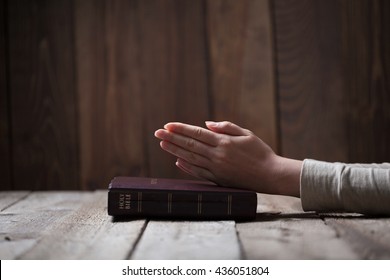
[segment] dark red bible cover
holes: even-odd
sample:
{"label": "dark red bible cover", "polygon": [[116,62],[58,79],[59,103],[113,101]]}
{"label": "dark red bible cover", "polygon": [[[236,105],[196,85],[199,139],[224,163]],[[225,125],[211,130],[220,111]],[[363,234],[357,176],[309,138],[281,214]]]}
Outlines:
{"label": "dark red bible cover", "polygon": [[108,214],[114,216],[141,217],[147,218],[188,219],[213,219],[246,220],[256,218],[257,198],[256,192],[232,188],[220,187],[210,182],[189,180],[134,177],[115,177],[110,183],[108,191]]}

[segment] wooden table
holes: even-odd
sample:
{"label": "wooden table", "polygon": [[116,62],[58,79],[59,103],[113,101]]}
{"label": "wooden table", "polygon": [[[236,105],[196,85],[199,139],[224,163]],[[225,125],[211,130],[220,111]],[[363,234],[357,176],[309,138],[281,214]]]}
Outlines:
{"label": "wooden table", "polygon": [[0,259],[390,259],[390,218],[367,217],[356,214],[330,214],[304,213],[301,208],[299,199],[279,196],[258,195],[258,212],[256,220],[249,222],[237,223],[233,221],[162,221],[141,219],[137,220],[116,222],[107,213],[107,191],[83,192],[0,192]]}

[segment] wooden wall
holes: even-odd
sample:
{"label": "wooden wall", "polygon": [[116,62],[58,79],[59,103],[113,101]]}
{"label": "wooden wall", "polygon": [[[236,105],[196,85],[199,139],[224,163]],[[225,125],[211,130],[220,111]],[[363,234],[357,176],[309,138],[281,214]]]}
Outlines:
{"label": "wooden wall", "polygon": [[175,166],[173,158],[161,151],[152,133],[168,121],[180,121],[201,125],[206,120],[230,120],[252,130],[283,155],[300,159],[307,157],[331,161],[361,162],[390,161],[390,70],[390,4],[384,0],[243,0],[51,0],[0,0],[0,189],[83,189],[106,188],[111,178],[116,175],[168,177],[185,177]]}

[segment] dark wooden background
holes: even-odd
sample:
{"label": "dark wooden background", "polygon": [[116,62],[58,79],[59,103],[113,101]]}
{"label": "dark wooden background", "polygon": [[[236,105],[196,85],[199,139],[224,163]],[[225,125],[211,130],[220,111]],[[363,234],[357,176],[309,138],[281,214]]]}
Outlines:
{"label": "dark wooden background", "polygon": [[168,121],[180,121],[200,125],[206,120],[230,120],[252,130],[280,154],[298,159],[311,158],[330,161],[361,162],[390,162],[390,1],[382,0],[241,0],[16,0],[0,0],[0,189],[85,189],[106,188],[111,178],[116,175],[168,177],[184,177],[174,166],[175,159],[161,151],[152,133]]}

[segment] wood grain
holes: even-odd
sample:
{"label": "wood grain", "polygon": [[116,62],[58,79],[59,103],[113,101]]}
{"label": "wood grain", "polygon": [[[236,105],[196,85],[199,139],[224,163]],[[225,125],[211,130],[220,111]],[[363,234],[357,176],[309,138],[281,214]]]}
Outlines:
{"label": "wood grain", "polygon": [[[107,201],[107,191],[98,191],[94,193],[83,192],[84,196],[80,204],[80,207],[76,208],[68,215],[47,227],[41,233],[40,240],[28,251],[19,257],[23,259],[125,259],[132,249],[142,230],[145,222],[144,220],[139,220],[113,223],[111,217],[107,215],[106,203]],[[51,208],[47,207],[48,211]]]}
{"label": "wood grain", "polygon": [[240,92],[240,105],[239,110],[240,122],[242,122],[258,136],[274,149],[275,151],[279,150],[276,100],[275,79],[274,51],[273,46],[273,36],[272,17],[269,2],[268,0],[252,0],[248,2],[247,26],[245,34],[244,49],[244,55],[242,63],[242,80]]}
{"label": "wood grain", "polygon": [[335,214],[331,215],[322,214],[321,216],[327,225],[333,227],[342,238],[347,241],[354,250],[354,251],[359,252],[359,259],[372,259],[376,260],[381,259],[390,259],[390,223],[389,219],[383,218],[378,218],[374,219],[360,215],[354,214],[347,214],[339,215]]}
{"label": "wood grain", "polygon": [[388,109],[390,105],[390,75],[389,71],[390,61],[390,42],[389,38],[390,22],[389,16],[390,14],[388,1],[369,1],[359,0],[357,1],[343,1],[342,11],[343,55],[344,71],[347,97],[348,123],[349,160],[353,162],[379,162],[390,161],[390,148],[388,144],[390,140],[390,113]]}
{"label": "wood grain", "polygon": [[72,29],[72,4],[68,1],[8,1],[8,33],[13,35],[9,37],[9,81],[12,122],[13,172],[14,189],[69,189],[78,187],[78,168],[76,118],[76,106],[74,80],[74,59]]}
{"label": "wood grain", "polygon": [[234,221],[201,221],[197,222],[177,221],[150,221],[147,226],[134,252],[130,257],[133,259],[219,259],[240,259],[240,250],[236,233]]}
{"label": "wood grain", "polygon": [[[19,197],[18,202],[13,204],[0,213],[0,222],[1,226],[0,241],[0,259],[16,259],[20,258],[29,250],[39,243],[42,238],[45,231],[50,229],[56,222],[61,220],[65,216],[72,212],[76,208],[80,206],[80,203],[86,194],[70,192],[57,192],[53,193],[47,192],[35,192],[27,196]],[[14,192],[1,193],[7,196],[16,198]],[[16,194],[23,194],[21,191]]]}
{"label": "wood grain", "polygon": [[162,1],[139,1],[140,37],[142,51],[141,55],[142,61],[141,69],[143,76],[142,92],[144,109],[143,118],[145,122],[144,129],[144,137],[148,146],[145,155],[149,160],[149,175],[155,177],[184,177],[175,165],[175,159],[161,150],[157,141],[153,137],[154,131],[170,121],[178,121],[191,123],[197,125],[204,125],[204,121],[210,118],[209,113],[207,79],[206,50],[203,1]]}
{"label": "wood grain", "polygon": [[311,212],[303,213],[299,198],[258,194],[258,215],[255,221],[237,223],[230,221],[210,221],[118,220],[113,219],[107,215],[107,191],[84,192],[53,191],[49,192],[0,192],[0,259],[115,259],[240,259],[390,259],[390,219],[386,217],[370,217],[357,214],[340,213],[328,214],[318,214]]}
{"label": "wood grain", "polygon": [[253,131],[273,148],[277,151],[277,134],[273,55],[271,16],[269,2],[264,0],[234,1],[212,1],[207,1],[207,32],[209,49],[210,79],[210,103],[212,107],[212,117],[217,120],[229,120],[237,123]]}
{"label": "wood grain", "polygon": [[0,189],[11,189],[11,178],[10,143],[10,137],[9,132],[10,128],[9,109],[8,107],[9,103],[9,96],[7,82],[7,51],[6,45],[8,42],[8,36],[6,36],[6,26],[7,22],[6,11],[6,1],[0,1],[0,159]]}
{"label": "wood grain", "polygon": [[284,156],[300,159],[307,158],[313,158],[332,161],[348,161],[348,147],[346,126],[345,97],[343,93],[341,28],[341,12],[340,1],[334,0],[329,1],[311,0],[300,1],[280,0],[273,2],[275,45],[277,68],[277,79],[280,137],[281,141],[281,151]]}
{"label": "wood grain", "polygon": [[128,1],[77,1],[75,5],[77,72],[77,86],[78,90],[80,119],[79,134],[80,138],[81,184],[84,188],[92,189],[107,187],[113,176],[120,175],[130,175],[137,176],[146,175],[144,153],[145,148],[143,136],[142,105],[139,87],[142,79],[137,71],[130,71],[130,67],[139,68],[139,55],[137,25],[135,13],[130,7],[135,3]]}
{"label": "wood grain", "polygon": [[244,49],[245,32],[246,30],[248,10],[248,1],[207,1],[207,28],[208,42],[209,46],[211,99],[213,107],[213,117],[217,120],[229,120],[238,122],[238,116],[239,112],[237,109],[241,89],[242,73],[242,64]]}
{"label": "wood grain", "polygon": [[301,208],[299,199],[297,198],[263,195],[259,195],[258,202],[259,200],[258,219],[254,222],[237,224],[237,229],[243,249],[245,258],[250,259],[357,259],[360,257],[346,241],[339,236],[337,231],[329,227],[314,213],[304,213]]}

